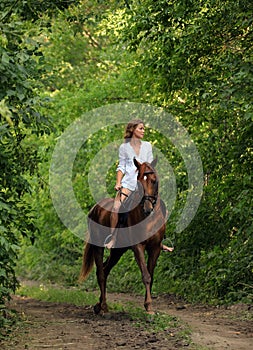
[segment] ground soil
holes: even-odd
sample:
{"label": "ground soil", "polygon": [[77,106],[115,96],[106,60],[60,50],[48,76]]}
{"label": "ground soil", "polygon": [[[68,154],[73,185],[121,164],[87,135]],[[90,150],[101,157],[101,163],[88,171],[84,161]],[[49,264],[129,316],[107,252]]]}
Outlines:
{"label": "ground soil", "polygon": [[[253,323],[252,318],[253,308],[249,305],[237,305],[230,307],[213,307],[202,305],[188,305],[168,295],[154,298],[153,303],[155,311],[169,314],[180,320],[185,327],[191,329],[190,339],[183,339],[177,335],[182,329],[172,328],[160,333],[147,331],[143,326],[137,327],[127,313],[119,312],[111,312],[102,316],[95,315],[92,306],[80,307],[68,304],[43,302],[29,298],[18,296],[14,296],[10,306],[22,315],[24,320],[9,337],[10,338],[0,344],[1,350],[41,350],[46,349],[55,350],[107,350],[120,349],[124,350],[135,349],[170,350],[181,349],[248,350],[253,349]],[[143,303],[143,297],[126,294],[108,294],[108,302],[131,302],[140,307]]]}

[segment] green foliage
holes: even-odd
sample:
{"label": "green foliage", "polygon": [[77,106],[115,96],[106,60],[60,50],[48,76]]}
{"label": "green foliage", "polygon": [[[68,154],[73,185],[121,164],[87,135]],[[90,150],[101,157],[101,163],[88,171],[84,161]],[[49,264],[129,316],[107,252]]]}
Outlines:
{"label": "green foliage", "polygon": [[32,206],[24,196],[30,192],[30,186],[26,175],[34,176],[37,171],[37,166],[39,159],[36,148],[32,142],[33,138],[49,131],[49,122],[39,111],[40,100],[34,90],[40,85],[36,81],[39,75],[38,63],[39,59],[38,48],[35,41],[31,40],[26,35],[26,26],[12,13],[11,9],[6,12],[0,11],[0,16],[2,20],[0,26],[0,75],[1,79],[0,90],[0,163],[1,167],[0,180],[0,303],[1,307],[0,314],[0,326],[3,321],[5,301],[10,298],[10,293],[14,292],[18,284],[14,270],[21,236],[29,237],[33,242],[35,230]]}
{"label": "green foliage", "polygon": [[46,13],[51,16],[56,13],[67,8],[71,5],[80,2],[77,0],[2,0],[0,6],[1,11],[3,11],[4,17],[8,15],[8,13],[14,13],[19,15],[22,20],[28,20],[35,21],[40,18],[42,13]]}
{"label": "green foliage", "polygon": [[[193,301],[223,302],[250,301],[252,297],[253,269],[252,250],[252,115],[252,5],[250,1],[215,0],[195,1],[132,1],[124,2],[110,2],[82,1],[58,12],[51,18],[48,13],[40,17],[38,28],[26,23],[33,37],[20,39],[26,55],[18,55],[7,44],[9,39],[7,33],[1,37],[3,45],[3,72],[10,72],[5,83],[8,88],[2,91],[4,100],[1,104],[6,123],[0,131],[6,136],[11,128],[8,123],[15,123],[22,114],[22,136],[29,126],[28,142],[21,141],[27,147],[22,158],[26,164],[25,172],[36,167],[38,157],[41,161],[39,168],[41,177],[27,176],[21,182],[22,168],[17,168],[21,161],[20,154],[1,156],[10,166],[4,180],[28,189],[27,178],[32,184],[32,194],[29,198],[29,203],[38,214],[36,222],[39,232],[35,245],[31,247],[27,238],[23,243],[19,272],[37,279],[63,280],[67,284],[76,283],[81,263],[82,243],[64,228],[53,209],[48,188],[48,173],[50,158],[57,138],[66,127],[85,112],[104,105],[121,101],[145,102],[159,106],[171,113],[187,128],[201,155],[205,176],[204,194],[197,214],[189,227],[181,233],[173,232],[178,215],[173,213],[168,224],[167,235],[175,245],[175,252],[160,256],[155,275],[154,292],[173,292]],[[76,158],[73,171],[73,185],[76,197],[85,212],[95,203],[88,188],[88,170],[91,160],[100,149],[122,134],[118,128],[107,128],[92,136],[82,147]],[[178,195],[175,212],[179,212],[183,205],[188,186],[185,165],[179,154],[162,135],[149,130],[147,136],[170,161],[176,176]],[[29,101],[27,88],[35,83],[29,79],[28,66],[38,71],[45,86],[41,91],[41,95],[49,100],[46,108],[41,107],[40,112],[51,115],[56,131],[51,135],[43,135],[35,141],[33,133],[38,132],[36,120],[44,121],[33,108],[34,96]],[[128,251],[112,272],[108,282],[110,290],[142,290],[141,277],[132,254]],[[11,98],[20,111],[23,94],[29,102],[29,119],[24,112],[16,114],[16,109],[11,109],[9,102]],[[115,168],[113,164],[107,175],[108,192],[113,194],[112,186]],[[85,285],[92,287],[96,286],[95,271]],[[35,51],[37,39],[40,43],[39,51]],[[7,161],[15,158],[15,166]],[[18,85],[18,90],[11,88]]]}
{"label": "green foliage", "polygon": [[[171,256],[172,265],[164,263],[161,269],[169,278],[166,287],[191,299],[219,300],[224,299],[232,300],[252,297],[252,258],[250,251],[252,244],[252,183],[251,179],[252,161],[252,64],[252,23],[251,19],[252,5],[249,1],[226,1],[220,6],[220,1],[187,2],[157,1],[148,1],[131,1],[129,8],[119,9],[115,12],[110,12],[102,24],[102,30],[113,37],[121,46],[123,41],[128,49],[136,52],[139,64],[135,68],[141,71],[150,90],[150,101],[165,107],[172,113],[178,115],[180,120],[188,128],[201,153],[206,179],[205,193],[199,210],[192,224],[183,232],[175,237],[176,253]],[[171,221],[168,234],[174,234],[171,230],[173,223]],[[208,265],[208,259],[212,255],[212,263]],[[201,289],[202,293],[196,293]]]}

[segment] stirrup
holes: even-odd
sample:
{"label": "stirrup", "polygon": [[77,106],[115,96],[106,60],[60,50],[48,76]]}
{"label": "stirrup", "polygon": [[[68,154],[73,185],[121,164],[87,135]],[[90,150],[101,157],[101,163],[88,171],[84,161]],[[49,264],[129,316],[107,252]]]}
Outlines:
{"label": "stirrup", "polygon": [[112,238],[112,234],[110,234],[105,238],[104,245],[105,247],[106,245],[107,244],[111,241]]}
{"label": "stirrup", "polygon": [[163,242],[164,242],[167,246],[168,244],[168,243],[166,244],[166,241],[170,243],[169,244],[169,245],[174,251],[175,247],[175,246],[171,239],[168,237],[167,238],[164,234],[164,237],[162,241]]}

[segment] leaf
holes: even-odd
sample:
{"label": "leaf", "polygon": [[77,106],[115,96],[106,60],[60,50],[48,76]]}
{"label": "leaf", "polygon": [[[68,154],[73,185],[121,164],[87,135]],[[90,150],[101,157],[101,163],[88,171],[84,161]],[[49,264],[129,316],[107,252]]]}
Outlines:
{"label": "leaf", "polygon": [[6,65],[9,64],[11,59],[6,52],[3,52],[1,60],[2,64]]}

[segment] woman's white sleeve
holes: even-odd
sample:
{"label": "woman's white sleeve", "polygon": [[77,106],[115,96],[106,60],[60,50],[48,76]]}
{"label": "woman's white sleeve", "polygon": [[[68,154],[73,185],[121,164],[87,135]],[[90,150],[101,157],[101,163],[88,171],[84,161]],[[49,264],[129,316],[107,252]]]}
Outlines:
{"label": "woman's white sleeve", "polygon": [[126,156],[124,146],[124,144],[122,144],[119,148],[119,163],[117,168],[116,171],[120,170],[123,174],[125,174],[126,164]]}
{"label": "woman's white sleeve", "polygon": [[153,161],[153,157],[152,146],[150,143],[147,143],[148,147],[147,152],[147,162],[151,163]]}

